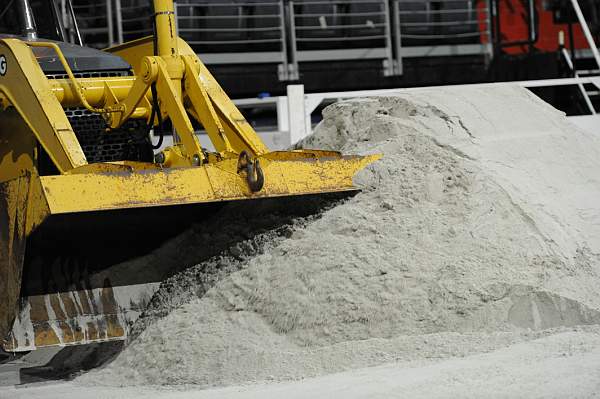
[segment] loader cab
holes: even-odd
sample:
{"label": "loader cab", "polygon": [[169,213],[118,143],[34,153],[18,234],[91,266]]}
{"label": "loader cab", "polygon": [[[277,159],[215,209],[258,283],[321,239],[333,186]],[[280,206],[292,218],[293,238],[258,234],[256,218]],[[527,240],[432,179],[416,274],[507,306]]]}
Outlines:
{"label": "loader cab", "polygon": [[[0,38],[7,37],[13,37],[28,41],[53,41],[57,43],[71,67],[76,74],[87,74],[81,77],[95,76],[99,74],[103,76],[122,76],[131,74],[131,66],[121,58],[106,52],[84,46],[78,29],[74,12],[69,0],[0,0]],[[41,48],[32,48],[34,53],[43,71],[50,77],[64,76],[64,70],[52,50]]]}
{"label": "loader cab", "polygon": [[[79,33],[70,0],[0,0],[0,38],[15,38],[26,41],[51,41],[56,42],[71,68],[76,78],[88,78],[115,77],[132,75],[132,68],[125,60],[113,54],[84,46]],[[145,121],[133,118],[120,128],[108,131],[108,126],[100,114],[92,113],[83,107],[63,109],[89,163],[120,161],[136,161],[151,162],[154,158]],[[33,47],[31,49],[47,79],[66,79],[66,73],[53,48]],[[58,173],[47,155],[40,146],[37,171],[41,175],[50,175]],[[0,126],[6,121],[0,118]]]}
{"label": "loader cab", "polygon": [[61,42],[70,42],[76,44],[81,44],[80,38],[70,2],[68,1],[60,2],[65,12],[61,13],[58,2],[54,0],[0,0],[0,34],[15,36],[29,40],[43,39]]}

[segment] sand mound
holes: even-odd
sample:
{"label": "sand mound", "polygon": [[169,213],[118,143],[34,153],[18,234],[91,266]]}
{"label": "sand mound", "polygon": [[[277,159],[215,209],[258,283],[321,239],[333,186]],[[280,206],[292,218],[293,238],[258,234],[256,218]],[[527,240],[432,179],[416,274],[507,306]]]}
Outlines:
{"label": "sand mound", "polygon": [[[422,90],[388,98],[354,100],[335,104],[324,110],[324,121],[303,145],[361,153],[384,152],[384,158],[357,175],[356,181],[365,191],[316,217],[299,221],[282,237],[268,232],[248,243],[253,249],[258,239],[262,248],[250,257],[218,257],[235,271],[199,298],[183,274],[178,279],[190,295],[165,317],[155,321],[109,366],[82,379],[109,384],[188,384],[219,385],[269,379],[291,379],[397,360],[460,355],[491,349],[547,333],[540,330],[600,322],[600,227],[600,206],[588,197],[600,198],[600,142],[570,126],[562,115],[518,87],[505,88]],[[197,265],[195,271],[215,263]]]}

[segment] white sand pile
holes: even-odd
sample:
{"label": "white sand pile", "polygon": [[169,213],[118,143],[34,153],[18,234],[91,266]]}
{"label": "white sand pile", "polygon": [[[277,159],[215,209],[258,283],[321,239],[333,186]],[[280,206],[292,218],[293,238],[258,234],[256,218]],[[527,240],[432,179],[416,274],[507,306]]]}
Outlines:
{"label": "white sand pile", "polygon": [[356,183],[365,189],[355,197],[294,229],[289,237],[273,240],[261,254],[243,262],[244,269],[227,277],[200,298],[195,297],[146,329],[110,366],[80,379],[109,384],[182,384],[225,385],[251,381],[292,379],[385,362],[476,353],[554,332],[546,329],[600,322],[600,140],[577,130],[559,113],[519,87],[497,87],[414,90],[395,97],[346,101],[327,107],[323,122],[304,145],[360,153],[384,152],[384,158],[357,175]]}

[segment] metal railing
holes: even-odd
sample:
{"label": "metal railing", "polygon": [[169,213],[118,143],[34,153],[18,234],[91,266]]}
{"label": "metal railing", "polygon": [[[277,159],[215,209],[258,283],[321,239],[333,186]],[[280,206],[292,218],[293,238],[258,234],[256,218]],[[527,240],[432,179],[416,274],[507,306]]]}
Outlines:
{"label": "metal railing", "polygon": [[393,64],[392,43],[389,8],[387,0],[334,0],[330,1],[320,0],[297,0],[289,2],[288,8],[289,16],[289,25],[291,40],[291,55],[292,71],[297,79],[299,62],[316,61],[380,59],[384,60],[384,71],[387,76],[393,74]]}
{"label": "metal railing", "polygon": [[463,55],[486,54],[492,56],[491,37],[491,27],[488,0],[441,0],[433,2],[426,0],[394,0],[392,6],[394,33],[394,50],[396,58],[396,74],[402,74],[402,58],[410,57]]}
{"label": "metal railing", "polygon": [[[90,46],[99,48],[106,47],[115,43],[113,22],[112,17],[113,11],[112,9],[113,5],[112,0],[107,0],[96,2],[91,2],[83,0],[72,0],[72,6],[83,42]],[[68,11],[63,2],[61,6],[63,14],[63,20],[68,20]]]}
{"label": "metal railing", "polygon": [[176,3],[177,24],[180,36],[189,43],[196,52],[202,55],[203,61],[208,64],[263,63],[275,63],[279,65],[279,74],[280,80],[288,80],[287,41],[283,0],[207,1],[203,0],[197,1],[186,0]]}
{"label": "metal railing", "polygon": [[117,39],[118,43],[122,43],[145,36],[152,35],[153,31],[152,14],[152,5],[150,0],[115,0],[115,16],[117,31]]}
{"label": "metal railing", "polygon": [[[381,60],[384,75],[402,75],[402,58],[413,57],[467,55],[492,55],[488,0],[220,0],[178,0],[175,7],[178,32],[208,64],[277,64],[280,81],[298,80],[300,64],[307,62],[359,60]],[[152,34],[151,0],[103,0],[98,3],[76,0],[75,5],[79,23],[86,44],[100,47],[124,42]]]}

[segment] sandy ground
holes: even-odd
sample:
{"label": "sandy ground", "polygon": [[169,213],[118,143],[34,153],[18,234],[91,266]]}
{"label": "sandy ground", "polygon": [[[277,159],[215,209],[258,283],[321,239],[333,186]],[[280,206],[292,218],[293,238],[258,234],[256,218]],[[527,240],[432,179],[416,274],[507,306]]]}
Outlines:
{"label": "sandy ground", "polygon": [[[519,335],[524,331],[600,323],[600,203],[593,198],[600,198],[600,138],[578,130],[561,114],[519,86],[498,87],[464,87],[422,90],[387,98],[351,100],[332,105],[324,110],[324,120],[303,146],[340,150],[346,153],[384,153],[384,157],[358,174],[354,181],[364,190],[353,198],[292,227],[284,237],[265,232],[262,248],[246,259],[218,257],[217,261],[232,272],[198,295],[188,273],[175,276],[169,284],[169,292],[189,292],[186,298],[146,324],[147,328],[107,367],[79,377],[82,383],[105,385],[226,386],[267,381],[283,382],[378,365],[391,361],[410,361],[424,359],[422,336],[436,334],[436,344],[426,345],[433,357],[448,353],[461,356],[497,349],[514,342],[501,343],[493,333],[513,333],[516,341],[527,340]],[[213,267],[213,260],[192,267],[198,272]],[[246,244],[255,249],[254,238]]]}
{"label": "sandy ground", "polygon": [[281,232],[265,231],[163,283],[152,307],[140,321],[137,335],[111,364],[78,377],[74,382],[0,389],[0,397],[171,397],[175,398],[334,397],[594,397],[600,388],[600,138],[577,129],[560,113],[521,88],[508,85],[491,88],[458,87],[419,90],[389,98],[351,100],[326,108],[323,123],[303,145],[359,153],[383,152],[384,158],[359,174],[355,180],[363,192],[316,217],[300,218]]}
{"label": "sandy ground", "polygon": [[82,386],[76,383],[43,384],[20,387],[0,388],[0,397],[19,399],[68,399],[117,398],[202,399],[299,398],[408,398],[600,398],[600,327],[587,327],[557,332],[550,336],[524,343],[515,344],[493,352],[460,358],[432,359],[415,362],[389,364],[293,382],[230,387],[217,389],[203,390],[188,386],[177,389],[132,387],[123,388]]}

